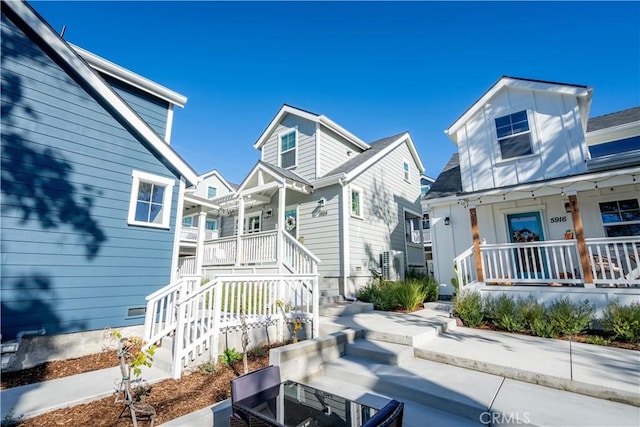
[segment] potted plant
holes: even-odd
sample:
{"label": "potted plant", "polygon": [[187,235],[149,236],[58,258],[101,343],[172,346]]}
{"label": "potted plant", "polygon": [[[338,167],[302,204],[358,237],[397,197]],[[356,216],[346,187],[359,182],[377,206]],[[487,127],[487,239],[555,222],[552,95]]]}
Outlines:
{"label": "potted plant", "polygon": [[574,233],[573,231],[568,229],[568,230],[565,231],[564,236],[565,239],[568,240],[574,239]]}

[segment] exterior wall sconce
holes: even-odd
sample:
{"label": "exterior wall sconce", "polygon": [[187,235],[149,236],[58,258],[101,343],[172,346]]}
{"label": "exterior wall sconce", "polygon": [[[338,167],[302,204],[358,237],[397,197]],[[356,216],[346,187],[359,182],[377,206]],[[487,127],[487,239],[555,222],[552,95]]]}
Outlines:
{"label": "exterior wall sconce", "polygon": [[447,226],[451,225],[450,224],[450,216],[449,218],[448,216],[444,218],[444,224]]}
{"label": "exterior wall sconce", "polygon": [[326,199],[323,197],[318,200],[318,207],[324,207],[326,202]]}
{"label": "exterior wall sconce", "polygon": [[265,211],[264,216],[265,220],[267,218],[270,218],[272,215],[272,209],[269,209]]}
{"label": "exterior wall sconce", "polygon": [[566,202],[567,203],[564,203],[565,212],[567,213],[571,213],[571,207],[570,203]]}

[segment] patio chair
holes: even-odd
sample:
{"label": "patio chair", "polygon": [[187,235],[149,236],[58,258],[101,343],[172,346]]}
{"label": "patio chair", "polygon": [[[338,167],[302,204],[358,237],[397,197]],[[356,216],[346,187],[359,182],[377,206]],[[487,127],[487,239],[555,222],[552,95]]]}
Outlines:
{"label": "patio chair", "polygon": [[363,427],[402,427],[403,414],[404,408],[404,403],[393,399],[364,424]]}
{"label": "patio chair", "polygon": [[[240,401],[246,406],[253,408],[263,406],[260,410],[268,413],[272,419],[276,411],[276,397],[278,397],[281,380],[279,366],[272,365],[267,367],[257,370],[231,380],[231,395],[232,405]],[[230,421],[231,426],[248,425],[256,425],[248,417],[246,413],[239,411],[232,406],[232,413]]]}

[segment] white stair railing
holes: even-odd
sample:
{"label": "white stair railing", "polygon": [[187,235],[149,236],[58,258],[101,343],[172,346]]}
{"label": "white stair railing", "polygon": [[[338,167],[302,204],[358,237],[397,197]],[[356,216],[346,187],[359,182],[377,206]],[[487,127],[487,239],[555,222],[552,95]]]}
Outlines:
{"label": "white stair railing", "polygon": [[[229,328],[241,326],[241,315],[248,327],[259,325],[268,325],[274,322],[294,321],[297,317],[303,322],[312,322],[312,338],[319,335],[319,301],[318,276],[313,274],[298,275],[217,276],[214,281],[205,284],[184,297],[178,297],[173,360],[173,377],[178,379],[183,368],[199,354],[211,347],[211,359],[217,360],[220,332]],[[284,332],[284,327],[279,328]]]}
{"label": "white stair railing", "polygon": [[475,261],[473,247],[470,247],[454,259],[454,263],[457,281],[458,283],[458,292],[461,294],[466,290],[468,286],[477,282],[477,277],[475,265]]}
{"label": "white stair railing", "polygon": [[283,246],[283,262],[290,271],[294,273],[305,274],[317,274],[317,266],[321,261],[317,257],[288,233],[284,231],[282,240]]}
{"label": "white stair railing", "polygon": [[184,299],[190,293],[197,289],[201,280],[201,275],[191,275],[183,277],[153,293],[146,297],[147,305],[145,315],[145,321],[144,340],[147,346],[153,345],[162,339],[163,337],[175,332],[177,324],[177,306],[180,299]]}

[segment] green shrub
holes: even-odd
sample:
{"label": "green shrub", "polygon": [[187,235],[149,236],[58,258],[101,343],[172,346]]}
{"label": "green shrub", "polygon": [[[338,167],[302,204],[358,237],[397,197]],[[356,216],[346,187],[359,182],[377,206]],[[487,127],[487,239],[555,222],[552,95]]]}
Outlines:
{"label": "green shrub", "polygon": [[512,332],[517,332],[525,329],[525,324],[520,307],[519,303],[511,297],[505,294],[502,294],[496,298],[490,297],[486,299],[483,305],[484,307],[484,314],[493,324],[496,328]]}
{"label": "green shrub", "polygon": [[423,272],[411,267],[406,271],[405,276],[405,281],[409,281],[416,280],[420,281],[427,280],[428,278],[427,274]]}
{"label": "green shrub", "polygon": [[212,374],[216,372],[217,368],[216,364],[212,361],[208,361],[199,366],[199,372],[203,373],[204,374]]}
{"label": "green shrub", "polygon": [[235,348],[226,348],[223,353],[220,357],[221,362],[227,365],[231,365],[234,362],[243,358],[242,354],[236,351]]}
{"label": "green shrub", "polygon": [[611,340],[605,338],[597,335],[591,335],[586,338],[586,343],[596,345],[608,346],[611,344]]}
{"label": "green shrub", "polygon": [[437,282],[431,278],[425,278],[422,282],[422,287],[426,294],[424,302],[429,302],[438,300],[439,294],[439,286]]}
{"label": "green shrub", "polygon": [[585,330],[591,321],[595,312],[594,307],[586,300],[581,303],[572,303],[569,298],[565,297],[557,300],[552,303],[549,309],[549,322],[555,331],[564,335],[575,335]]}
{"label": "green shrub", "polygon": [[533,332],[532,327],[533,323],[537,321],[542,321],[547,322],[547,312],[546,308],[543,304],[538,302],[533,296],[530,296],[526,299],[518,299],[518,310],[520,311],[523,322],[524,322],[525,328]]}
{"label": "green shrub", "polygon": [[394,289],[397,284],[394,282],[385,282],[383,283],[373,282],[361,288],[357,294],[357,298],[362,301],[372,303],[375,310],[388,311],[392,310],[398,305]]}
{"label": "green shrub", "polygon": [[616,301],[609,303],[604,312],[603,326],[606,331],[613,333],[615,338],[636,343],[640,341],[640,304],[634,302],[627,306],[621,305]]}
{"label": "green shrub", "polygon": [[409,311],[413,311],[421,304],[425,301],[427,294],[423,287],[422,281],[417,279],[413,279],[399,284],[394,287],[394,291],[395,297],[401,307]]}
{"label": "green shrub", "polygon": [[468,292],[460,295],[456,295],[453,300],[453,307],[455,315],[460,318],[465,325],[471,327],[475,327],[480,326],[483,322],[482,300],[481,295],[477,292]]}
{"label": "green shrub", "polygon": [[558,334],[554,327],[545,316],[544,318],[537,318],[533,320],[529,327],[530,327],[531,333],[535,336],[546,338],[556,338]]}

